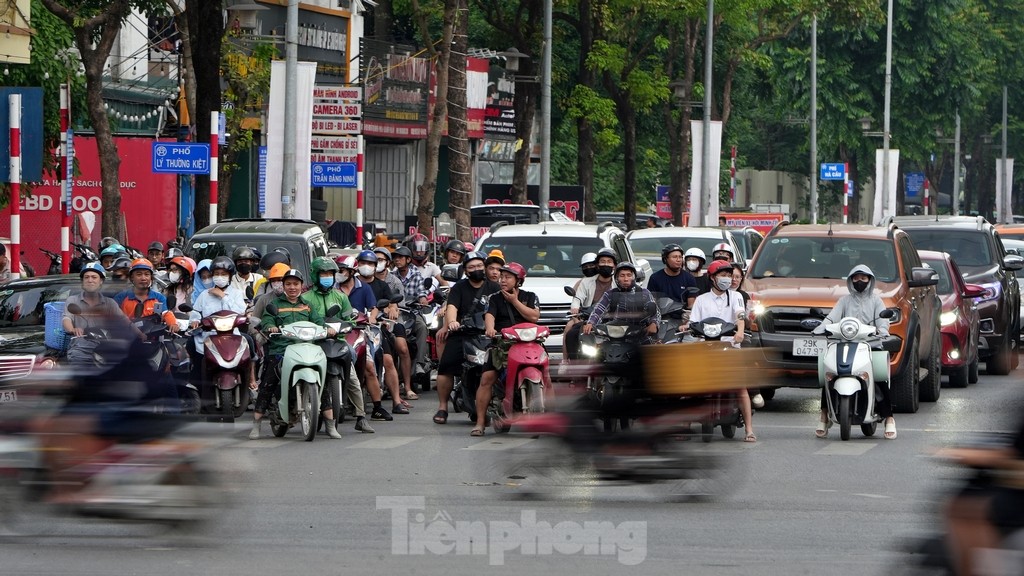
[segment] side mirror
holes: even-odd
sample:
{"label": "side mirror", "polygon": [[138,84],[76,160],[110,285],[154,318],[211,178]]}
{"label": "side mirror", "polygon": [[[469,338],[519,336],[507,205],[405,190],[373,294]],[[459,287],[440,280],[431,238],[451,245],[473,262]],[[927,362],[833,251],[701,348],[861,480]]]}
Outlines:
{"label": "side mirror", "polygon": [[658,308],[656,303],[652,302],[648,302],[645,306],[645,315],[653,315],[657,312]]}
{"label": "side mirror", "polygon": [[423,284],[424,289],[428,290],[428,291],[432,289],[433,287],[433,279],[432,277],[430,278],[425,278]]}
{"label": "side mirror", "polygon": [[965,289],[963,293],[963,298],[978,298],[982,297],[986,294],[987,290],[981,286],[974,284],[966,284]]}
{"label": "side mirror", "polygon": [[880,318],[889,319],[893,318],[895,316],[895,312],[891,309],[884,309],[879,315]]}
{"label": "side mirror", "polygon": [[1014,254],[1007,254],[1003,259],[1003,268],[1012,271],[1018,271],[1024,268],[1024,257]]}
{"label": "side mirror", "polygon": [[336,317],[341,311],[341,307],[336,304],[330,307],[326,312],[326,317],[331,318]]}
{"label": "side mirror", "polygon": [[649,260],[641,258],[635,261],[636,269],[636,273],[635,282],[640,283],[646,280],[646,274],[645,270],[649,265]]}
{"label": "side mirror", "polygon": [[911,277],[908,283],[909,287],[920,287],[933,286],[938,284],[938,275],[933,269],[925,267],[914,267],[912,270]]}
{"label": "side mirror", "polygon": [[394,296],[390,299],[389,303],[396,304],[401,304],[405,299],[404,295],[399,294]]}
{"label": "side mirror", "polygon": [[272,302],[267,304],[266,309],[266,310],[270,315],[274,316],[278,316],[279,314],[279,310],[276,305]]}
{"label": "side mirror", "polygon": [[575,297],[576,295],[576,291],[573,287],[569,286],[565,286],[563,290],[564,290],[565,294],[571,297]]}
{"label": "side mirror", "polygon": [[82,313],[82,309],[76,304],[72,303],[67,305],[67,311],[72,314],[76,315],[80,315]]}
{"label": "side mirror", "polygon": [[178,310],[182,312],[189,313],[193,311],[193,309],[190,305],[186,304],[182,304],[178,306]]}
{"label": "side mirror", "polygon": [[376,304],[376,307],[381,310],[382,310],[388,307],[391,303],[388,299],[383,299],[378,300]]}
{"label": "side mirror", "polygon": [[457,282],[461,275],[460,265],[456,264],[447,264],[442,267],[441,275],[442,279],[451,282]]}

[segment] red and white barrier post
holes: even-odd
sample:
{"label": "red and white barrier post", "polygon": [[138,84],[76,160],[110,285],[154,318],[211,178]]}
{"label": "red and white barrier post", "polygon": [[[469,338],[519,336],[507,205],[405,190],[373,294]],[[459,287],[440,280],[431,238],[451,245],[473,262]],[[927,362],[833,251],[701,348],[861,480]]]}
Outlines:
{"label": "red and white barrier post", "polygon": [[62,262],[61,266],[63,274],[69,274],[71,257],[70,246],[71,202],[70,196],[71,184],[68,177],[69,171],[69,164],[74,164],[69,158],[68,128],[69,124],[69,84],[60,84],[60,145],[58,150],[59,168],[58,178],[61,197],[61,254]]}
{"label": "red and white barrier post", "polygon": [[217,221],[218,209],[218,178],[219,168],[218,155],[220,119],[220,112],[212,111],[210,118],[210,181],[209,202],[210,206],[209,223],[214,225]]}
{"label": "red and white barrier post", "polygon": [[928,179],[925,179],[923,184],[924,190],[923,203],[924,215],[929,215],[930,193],[930,188]]}
{"label": "red and white barrier post", "polygon": [[731,149],[730,182],[730,207],[736,207],[736,163],[737,151],[736,146],[732,146]]}
{"label": "red and white barrier post", "polygon": [[364,186],[364,139],[362,135],[357,135],[357,142],[356,173],[356,231],[357,241],[360,246],[364,243],[363,232]]}
{"label": "red and white barrier post", "polygon": [[9,115],[10,135],[9,154],[10,212],[10,233],[9,264],[12,278],[19,278],[21,266],[20,259],[20,207],[21,161],[21,94],[9,94]]}
{"label": "red and white barrier post", "polygon": [[843,206],[842,221],[844,224],[848,223],[849,205],[849,164],[844,162],[843,193]]}

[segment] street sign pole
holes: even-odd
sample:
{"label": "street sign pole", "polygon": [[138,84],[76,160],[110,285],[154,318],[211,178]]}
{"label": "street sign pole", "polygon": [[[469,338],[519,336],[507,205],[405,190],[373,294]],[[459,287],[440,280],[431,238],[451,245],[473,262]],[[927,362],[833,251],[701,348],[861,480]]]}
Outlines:
{"label": "street sign pole", "polygon": [[842,194],[843,198],[843,211],[842,220],[843,224],[847,224],[849,220],[848,218],[849,210],[849,168],[848,163],[844,163],[843,186],[843,190]]}
{"label": "street sign pole", "polygon": [[69,172],[68,167],[74,164],[69,159],[69,153],[71,144],[69,129],[69,103],[68,84],[62,83],[59,89],[60,110],[59,115],[61,133],[60,137],[60,145],[58,149],[58,184],[61,196],[61,266],[63,274],[69,274],[71,257],[70,248],[70,225],[71,219],[70,176],[66,176]]}
{"label": "street sign pole", "polygon": [[11,210],[10,215],[10,251],[9,255],[10,277],[15,280],[20,277],[21,264],[20,259],[20,195],[21,173],[21,94],[10,94],[8,104],[10,133],[9,156],[9,175],[10,191],[9,202]]}
{"label": "street sign pole", "polygon": [[213,224],[217,223],[218,207],[218,152],[220,125],[220,113],[216,111],[212,111],[210,118],[210,159],[209,224]]}

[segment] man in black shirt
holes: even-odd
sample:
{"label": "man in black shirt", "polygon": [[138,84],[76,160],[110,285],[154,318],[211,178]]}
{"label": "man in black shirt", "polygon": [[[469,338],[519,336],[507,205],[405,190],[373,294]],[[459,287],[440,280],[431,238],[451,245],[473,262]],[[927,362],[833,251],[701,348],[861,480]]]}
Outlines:
{"label": "man in black shirt", "polygon": [[[486,334],[491,338],[498,334],[501,330],[523,322],[534,323],[540,320],[539,300],[535,294],[520,289],[526,277],[526,269],[518,263],[510,262],[501,269],[499,285],[501,289],[490,297],[484,318]],[[477,392],[477,421],[471,436],[483,436],[487,416],[486,411],[494,393],[492,388],[496,386],[499,367],[494,366],[490,357],[483,367],[481,382]],[[498,386],[500,398],[504,396],[504,386]]]}
{"label": "man in black shirt", "polygon": [[439,408],[433,419],[436,424],[445,424],[448,416],[448,401],[453,385],[453,376],[461,371],[463,360],[463,336],[458,330],[466,319],[485,312],[489,296],[501,290],[498,284],[486,279],[485,263],[486,256],[481,252],[474,251],[468,254],[464,263],[466,278],[456,283],[448,294],[444,325],[448,331],[438,333],[439,338],[446,338],[447,342],[438,364],[436,381],[439,401]]}

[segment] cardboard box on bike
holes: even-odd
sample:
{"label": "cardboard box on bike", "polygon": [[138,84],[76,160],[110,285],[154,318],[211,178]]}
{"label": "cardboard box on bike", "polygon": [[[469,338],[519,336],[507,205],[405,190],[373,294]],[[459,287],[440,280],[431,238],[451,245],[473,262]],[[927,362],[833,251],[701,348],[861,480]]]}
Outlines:
{"label": "cardboard box on bike", "polygon": [[735,348],[729,342],[711,341],[701,341],[648,346],[644,346],[642,358],[645,385],[648,392],[655,395],[686,395],[718,393],[739,388],[764,386],[774,373],[764,365],[764,350]]}

